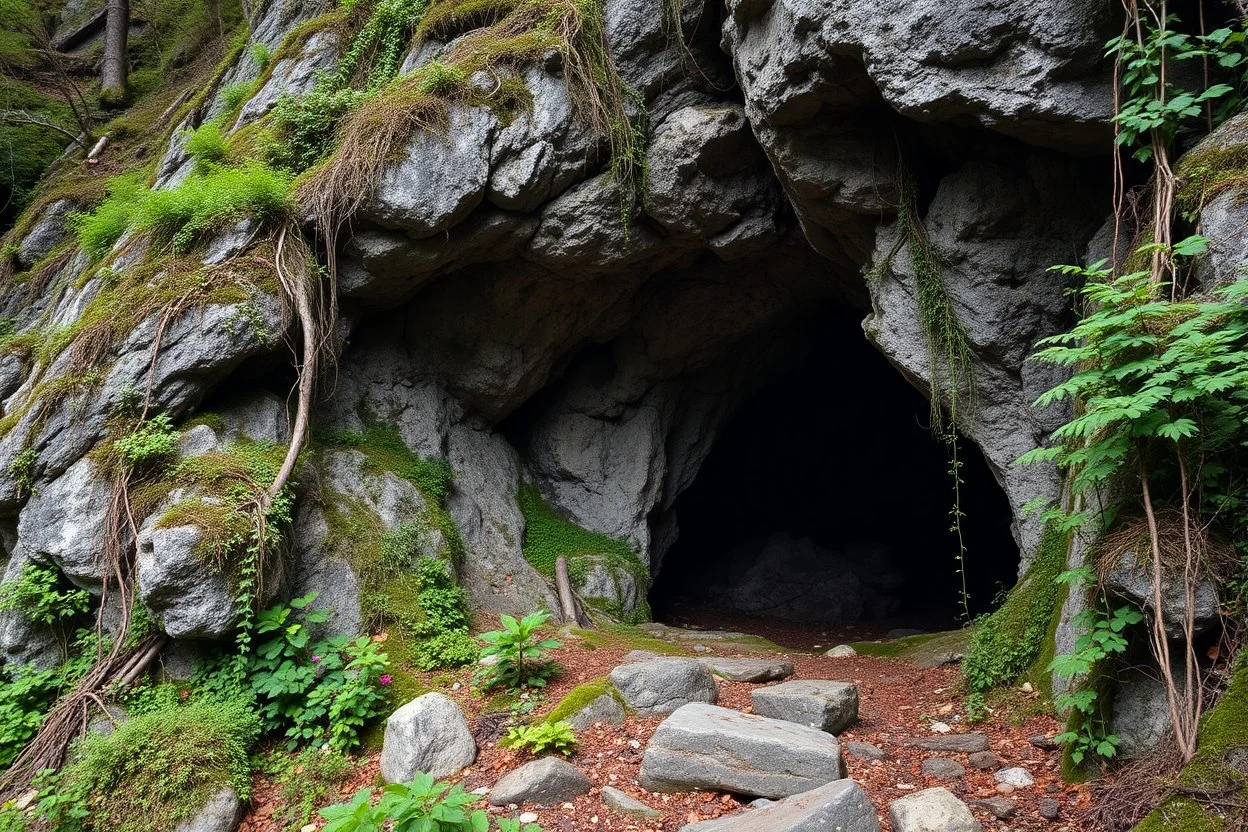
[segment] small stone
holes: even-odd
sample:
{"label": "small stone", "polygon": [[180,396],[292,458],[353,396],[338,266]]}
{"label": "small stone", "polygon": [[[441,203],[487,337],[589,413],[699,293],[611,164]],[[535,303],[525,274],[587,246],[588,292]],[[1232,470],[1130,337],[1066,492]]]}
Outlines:
{"label": "small stone", "polygon": [[494,806],[518,805],[527,803],[545,806],[555,805],[587,793],[591,787],[590,780],[575,766],[557,757],[545,757],[523,765],[501,778],[490,792],[489,803]]}
{"label": "small stone", "polygon": [[1006,795],[1012,794],[1015,790],[1015,787],[1005,783],[999,783],[996,787],[996,791],[1001,794]]}
{"label": "small stone", "polygon": [[530,812],[524,812],[518,818],[521,823],[536,823],[540,817],[536,813]]}
{"label": "small stone", "polygon": [[986,810],[998,819],[1005,820],[1012,816],[1017,810],[1017,802],[1005,797],[995,797],[984,799],[967,801],[970,806]]}
{"label": "small stone", "polygon": [[965,776],[965,770],[962,765],[951,759],[945,758],[930,758],[923,761],[921,768],[924,774],[943,780],[956,780]]}
{"label": "small stone", "polygon": [[454,701],[442,694],[434,692],[425,694],[407,703],[395,711],[386,721],[380,765],[381,776],[386,783],[408,782],[418,772],[425,772],[436,778],[447,777],[472,764],[476,757],[477,747],[463,713]]}
{"label": "small stone", "polygon": [[852,646],[845,644],[840,644],[826,651],[825,655],[832,658],[842,658],[853,657],[858,655],[856,651]]}
{"label": "small stone", "polygon": [[876,761],[883,760],[886,756],[885,752],[876,746],[869,743],[853,741],[844,742],[844,748],[847,754],[854,758],[866,761]]}
{"label": "small stone", "polygon": [[795,671],[794,666],[791,662],[782,660],[741,658],[705,658],[698,660],[705,666],[717,675],[730,681],[758,683],[782,680],[793,675]]}
{"label": "small stone", "polygon": [[971,767],[980,770],[989,770],[998,768],[1000,765],[1000,761],[994,753],[989,751],[983,751],[979,752],[974,752],[968,755],[968,762]]}
{"label": "small stone", "polygon": [[711,671],[694,659],[672,658],[657,658],[638,663],[621,665],[610,671],[610,680],[627,705],[641,716],[660,716],[669,714],[689,703],[715,703],[717,696],[717,686]]}
{"label": "small stone", "polygon": [[938,721],[932,723],[929,728],[932,732],[940,734],[948,734],[953,730],[948,724]]}
{"label": "small stone", "polygon": [[920,791],[892,801],[888,808],[893,832],[981,832],[982,827],[974,818],[966,804],[946,789],[937,787]]}
{"label": "small stone", "polygon": [[831,733],[838,733],[854,723],[858,716],[858,694],[856,686],[847,682],[824,680],[796,680],[752,691],[751,698],[756,714],[797,723]]}
{"label": "small stone", "polygon": [[950,753],[948,752],[969,753],[988,750],[989,745],[987,736],[983,734],[972,733],[943,736],[913,738],[910,743],[926,751]]}
{"label": "small stone", "polygon": [[1016,788],[1022,788],[1034,785],[1034,779],[1031,774],[1027,770],[1020,767],[1013,767],[998,771],[995,776],[998,783],[1006,784]]}
{"label": "small stone", "polygon": [[316,832],[317,828],[316,824],[309,823],[305,825],[301,828],[300,832]]}
{"label": "small stone", "polygon": [[662,813],[616,788],[609,786],[604,786],[601,791],[602,800],[608,807],[623,814],[646,819],[656,819],[662,816]]}
{"label": "small stone", "polygon": [[1059,747],[1058,743],[1051,737],[1042,734],[1030,736],[1028,740],[1031,745],[1042,750],[1051,751],[1056,751]]}
{"label": "small stone", "polygon": [[1057,820],[1061,814],[1061,808],[1060,804],[1056,799],[1050,798],[1043,798],[1039,801],[1038,808],[1038,813],[1045,819],[1053,821]]}
{"label": "small stone", "polygon": [[1030,694],[1034,692],[1034,686],[1029,682],[1024,682],[1021,686],[1020,690],[1024,693]]}
{"label": "small stone", "polygon": [[775,802],[773,800],[766,798],[757,798],[748,804],[750,807],[755,809],[762,808]]}

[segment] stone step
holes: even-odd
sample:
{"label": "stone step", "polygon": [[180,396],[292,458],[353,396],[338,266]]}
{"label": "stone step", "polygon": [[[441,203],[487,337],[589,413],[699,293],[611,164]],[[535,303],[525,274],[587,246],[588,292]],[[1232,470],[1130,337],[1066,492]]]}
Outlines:
{"label": "stone step", "polygon": [[831,832],[836,829],[845,832],[878,832],[879,826],[874,808],[861,788],[852,780],[840,779],[815,789],[761,807],[725,817],[687,825],[681,828],[681,832]]}

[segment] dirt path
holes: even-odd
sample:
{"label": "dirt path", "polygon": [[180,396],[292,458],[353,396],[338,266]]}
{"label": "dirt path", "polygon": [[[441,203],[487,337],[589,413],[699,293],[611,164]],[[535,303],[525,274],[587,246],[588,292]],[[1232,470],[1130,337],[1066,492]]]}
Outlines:
{"label": "dirt path", "polygon": [[[1000,821],[983,808],[972,810],[987,830],[1080,832],[1074,813],[1087,799],[1083,789],[1066,786],[1059,777],[1059,753],[1034,747],[1028,738],[1039,735],[1051,736],[1061,729],[1051,716],[1019,716],[1035,709],[1035,695],[1017,691],[982,724],[965,726],[956,665],[923,669],[897,659],[862,656],[835,659],[819,654],[782,652],[796,667],[796,678],[852,681],[859,687],[860,722],[839,736],[842,742],[855,741],[877,745],[887,756],[881,761],[865,761],[846,754],[848,774],[864,788],[877,809],[883,829],[888,832],[887,802],[916,790],[941,785],[967,800],[999,796],[993,772],[973,769],[965,754],[924,752],[906,742],[915,737],[933,736],[932,722],[945,722],[956,732],[973,731],[986,734],[1003,767],[1022,766],[1034,776],[1036,784],[1007,795],[1018,804],[1015,815]],[[546,832],[589,832],[594,829],[627,832],[674,832],[685,824],[739,811],[745,804],[730,795],[708,793],[649,795],[636,783],[643,750],[662,718],[629,717],[623,726],[600,725],[581,733],[572,761],[586,773],[595,787],[590,793],[560,807],[535,809]],[[657,645],[618,636],[594,636],[590,642],[572,636],[554,656],[566,670],[546,691],[547,699],[533,711],[539,716],[577,685],[608,674],[630,649]],[[489,744],[461,778],[467,790],[487,788],[528,758]],[[428,675],[429,684],[459,701],[475,730],[479,716],[493,705],[470,689],[471,669]],[[598,792],[605,784],[617,787],[664,813],[661,819],[645,821],[617,814],[603,804]],[[246,832],[277,832],[281,827],[272,821],[274,789],[263,777],[256,778],[252,809],[241,828]],[[758,685],[719,680],[719,705],[751,712],[750,691]],[[358,769],[340,789],[341,800],[377,780],[378,754],[365,754]],[[920,771],[925,757],[953,758],[967,770],[964,778],[943,782]],[[760,648],[752,643],[748,649],[707,640],[712,655],[757,655]],[[1040,817],[1039,805],[1042,798],[1058,799],[1063,812],[1056,822]]]}

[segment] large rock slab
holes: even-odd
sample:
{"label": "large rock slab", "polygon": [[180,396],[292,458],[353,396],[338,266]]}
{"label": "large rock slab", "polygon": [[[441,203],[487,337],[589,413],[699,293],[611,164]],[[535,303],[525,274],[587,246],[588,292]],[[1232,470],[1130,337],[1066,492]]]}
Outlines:
{"label": "large rock slab", "polygon": [[820,787],[762,807],[730,816],[684,826],[680,832],[813,832],[876,832],[880,829],[874,808],[862,789],[851,780],[841,779]]}
{"label": "large rock slab", "polygon": [[717,675],[730,681],[758,683],[781,680],[791,676],[796,672],[791,661],[759,658],[724,658],[708,657],[699,659],[701,663]]}
{"label": "large rock slab", "polygon": [[858,694],[856,686],[851,683],[825,680],[796,680],[752,691],[751,696],[755,712],[764,716],[793,722],[832,733],[839,733],[858,719]]}
{"label": "large rock slab", "polygon": [[696,660],[679,658],[661,658],[638,663],[619,666],[610,673],[610,680],[628,706],[641,716],[669,715],[685,705],[696,702],[714,704],[717,700],[718,689],[711,672]]}
{"label": "large rock slab", "polygon": [[527,803],[542,806],[549,806],[569,801],[589,791],[591,784],[585,774],[569,762],[555,757],[547,757],[523,765],[504,776],[489,793],[489,803],[494,806],[522,805]]}
{"label": "large rock slab", "polygon": [[[1111,594],[1129,601],[1150,613],[1154,605],[1155,597],[1151,564],[1136,556],[1135,552],[1128,551],[1122,555],[1105,576],[1104,587]],[[1173,640],[1184,637],[1187,608],[1187,592],[1182,580],[1163,581],[1161,597],[1162,616],[1166,635]],[[1205,576],[1201,576],[1194,585],[1193,622],[1195,636],[1205,632],[1219,622],[1221,609],[1216,586]]]}
{"label": "large rock slab", "polygon": [[233,832],[241,822],[244,812],[244,805],[233,789],[227,786],[215,792],[201,808],[194,815],[180,823],[174,832]]}
{"label": "large rock slab", "polygon": [[893,832],[982,832],[982,827],[973,817],[967,805],[946,789],[938,787],[916,792],[894,801],[889,806],[889,814]]}
{"label": "large rock slab", "polygon": [[816,729],[700,703],[683,706],[659,726],[644,754],[639,781],[648,790],[666,792],[715,790],[775,799],[809,791],[844,776],[840,745],[834,737]]}
{"label": "large rock slab", "polygon": [[381,776],[386,783],[405,783],[420,771],[437,778],[447,777],[470,765],[476,758],[477,748],[463,713],[454,701],[440,693],[428,693],[409,702],[394,712],[386,721],[380,765]]}

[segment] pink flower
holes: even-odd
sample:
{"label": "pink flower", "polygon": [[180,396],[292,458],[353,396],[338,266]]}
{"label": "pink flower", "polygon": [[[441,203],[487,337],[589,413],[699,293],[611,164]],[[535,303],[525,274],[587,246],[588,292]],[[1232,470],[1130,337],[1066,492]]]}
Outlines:
{"label": "pink flower", "polygon": [[322,657],[318,655],[312,655],[311,658],[311,662],[315,664],[315,663],[319,663],[321,661]]}
{"label": "pink flower", "polygon": [[393,682],[393,677],[389,674],[384,674],[379,677],[379,682],[381,686],[388,686]]}

